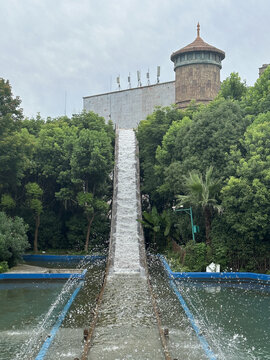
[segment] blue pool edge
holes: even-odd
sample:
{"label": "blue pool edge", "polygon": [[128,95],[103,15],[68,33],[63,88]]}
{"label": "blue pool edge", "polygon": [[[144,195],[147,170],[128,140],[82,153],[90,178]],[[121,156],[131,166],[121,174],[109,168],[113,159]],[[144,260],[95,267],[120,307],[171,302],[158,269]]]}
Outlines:
{"label": "blue pool edge", "polygon": [[36,254],[26,254],[22,256],[22,257],[24,261],[49,261],[62,262],[73,261],[84,260],[91,261],[102,260],[106,258],[106,256],[102,255],[56,255]]}
{"label": "blue pool edge", "polygon": [[270,284],[270,275],[264,274],[253,273],[245,272],[173,272],[170,267],[163,255],[158,255],[158,256],[162,262],[165,269],[171,279],[179,279],[210,280],[251,280],[262,281]]}
{"label": "blue pool edge", "polygon": [[71,278],[84,280],[87,270],[86,268],[82,273],[4,273],[0,274],[0,280],[27,280],[58,279],[67,279]]}
{"label": "blue pool edge", "polygon": [[[74,278],[83,280],[85,278],[86,270],[81,273],[37,273],[16,273],[8,272],[0,274],[0,280],[34,280],[55,279],[65,279]],[[22,256],[24,261],[30,262],[34,261],[45,262],[66,262],[81,261],[85,261],[94,262],[100,260],[104,260],[107,256],[99,255],[42,255],[26,254]]]}

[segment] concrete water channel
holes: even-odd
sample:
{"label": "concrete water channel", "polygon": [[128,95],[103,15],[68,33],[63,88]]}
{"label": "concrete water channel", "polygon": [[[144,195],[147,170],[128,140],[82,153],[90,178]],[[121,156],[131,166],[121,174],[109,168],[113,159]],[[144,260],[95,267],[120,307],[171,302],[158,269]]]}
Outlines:
{"label": "concrete water channel", "polygon": [[141,216],[140,209],[140,196],[138,163],[136,151],[137,147],[134,130],[122,130],[117,131],[116,148],[116,163],[114,175],[114,192],[111,233],[111,240],[106,282],[102,303],[99,310],[99,314],[93,335],[89,341],[89,345],[85,353],[85,359],[164,359],[164,350],[161,344],[159,331],[151,300],[148,283],[145,250],[141,225],[137,220]]}
{"label": "concrete water channel", "polygon": [[[270,343],[269,339],[270,327],[270,289],[268,276],[251,276],[250,281],[232,279],[232,275],[226,275],[229,281],[223,282],[221,278],[205,282],[191,279],[186,275],[178,274],[186,279],[172,280],[178,275],[172,273],[165,263],[165,269],[158,257],[150,256],[146,259],[142,228],[137,219],[141,217],[138,159],[135,135],[133,130],[118,130],[116,144],[116,156],[114,180],[114,193],[109,255],[105,269],[105,260],[100,259],[96,262],[87,262],[79,266],[88,270],[82,286],[82,279],[45,281],[5,281],[0,283],[0,359],[40,360],[44,359],[85,360],[124,360],[128,359],[141,360],[177,359],[182,360],[202,360],[206,359],[233,360],[249,359],[270,360]],[[52,339],[51,334],[69,300],[80,285],[80,289]],[[43,355],[38,355],[46,342],[50,343]]]}

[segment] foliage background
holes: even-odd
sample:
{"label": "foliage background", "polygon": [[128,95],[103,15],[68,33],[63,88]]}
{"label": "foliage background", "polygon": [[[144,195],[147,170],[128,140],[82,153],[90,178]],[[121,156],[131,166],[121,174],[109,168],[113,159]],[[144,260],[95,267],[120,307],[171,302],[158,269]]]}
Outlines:
{"label": "foliage background", "polygon": [[[23,219],[24,227],[29,243],[33,249],[36,240],[36,251],[64,248],[76,251],[100,251],[105,248],[108,241],[109,228],[110,206],[112,195],[112,180],[114,145],[114,131],[112,123],[106,124],[104,119],[93,113],[83,112],[79,114],[74,114],[71,118],[65,117],[42,119],[39,114],[33,119],[24,118],[19,97],[13,98],[11,86],[8,81],[0,78],[0,209],[10,220],[14,227],[13,234],[17,232],[19,217]],[[6,250],[3,244],[0,250],[0,260],[7,260],[10,266],[12,261],[4,254]],[[12,248],[13,255],[16,259],[15,249],[25,244],[25,236],[23,241],[18,241]],[[6,231],[1,222],[0,237]]]}
{"label": "foliage background", "polygon": [[[252,87],[247,87],[237,73],[233,73],[222,83],[220,92],[215,100],[203,107],[192,102],[186,110],[179,110],[175,108],[159,108],[138,126],[137,135],[139,141],[140,153],[141,178],[146,236],[148,245],[170,255],[178,265],[179,269],[205,270],[205,265],[213,261],[221,264],[223,270],[241,270],[267,272],[270,267],[270,156],[270,65]],[[181,205],[192,206],[195,224],[199,226],[200,232],[196,234],[196,244],[191,243],[191,227],[189,214],[183,213],[174,213],[171,207]],[[212,169],[211,180],[213,184],[219,184],[212,196],[210,187],[206,187],[204,180],[210,167]],[[172,249],[172,244],[180,246],[177,256]],[[209,223],[205,222],[205,210],[208,206]],[[201,205],[207,194],[209,200],[206,207]],[[193,191],[199,188],[201,192],[200,196]],[[210,236],[206,235],[210,225]],[[221,215],[214,209],[220,209]]]}

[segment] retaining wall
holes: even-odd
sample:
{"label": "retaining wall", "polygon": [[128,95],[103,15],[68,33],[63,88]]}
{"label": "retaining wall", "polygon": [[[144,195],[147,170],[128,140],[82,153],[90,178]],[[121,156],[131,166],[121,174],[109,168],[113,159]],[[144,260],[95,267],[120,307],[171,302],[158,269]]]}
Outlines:
{"label": "retaining wall", "polygon": [[106,121],[112,120],[119,128],[136,128],[141,120],[145,119],[149,114],[153,113],[156,106],[168,106],[175,103],[175,81],[171,81],[153,85],[106,93],[98,95],[88,96],[83,98],[83,108],[88,111],[92,111],[105,118]]}

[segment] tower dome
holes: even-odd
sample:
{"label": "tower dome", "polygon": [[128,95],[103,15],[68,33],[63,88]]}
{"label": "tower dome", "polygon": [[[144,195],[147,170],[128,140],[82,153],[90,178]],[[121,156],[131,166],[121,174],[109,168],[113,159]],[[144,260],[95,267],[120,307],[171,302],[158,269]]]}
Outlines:
{"label": "tower dome", "polygon": [[175,77],[175,101],[179,108],[183,108],[187,107],[191,100],[195,100],[200,103],[207,103],[215,98],[219,91],[220,87],[220,76],[221,62],[225,57],[225,53],[221,50],[205,42],[200,36],[200,26],[198,22],[197,29],[197,37],[192,43],[171,54],[171,59],[174,63]]}

